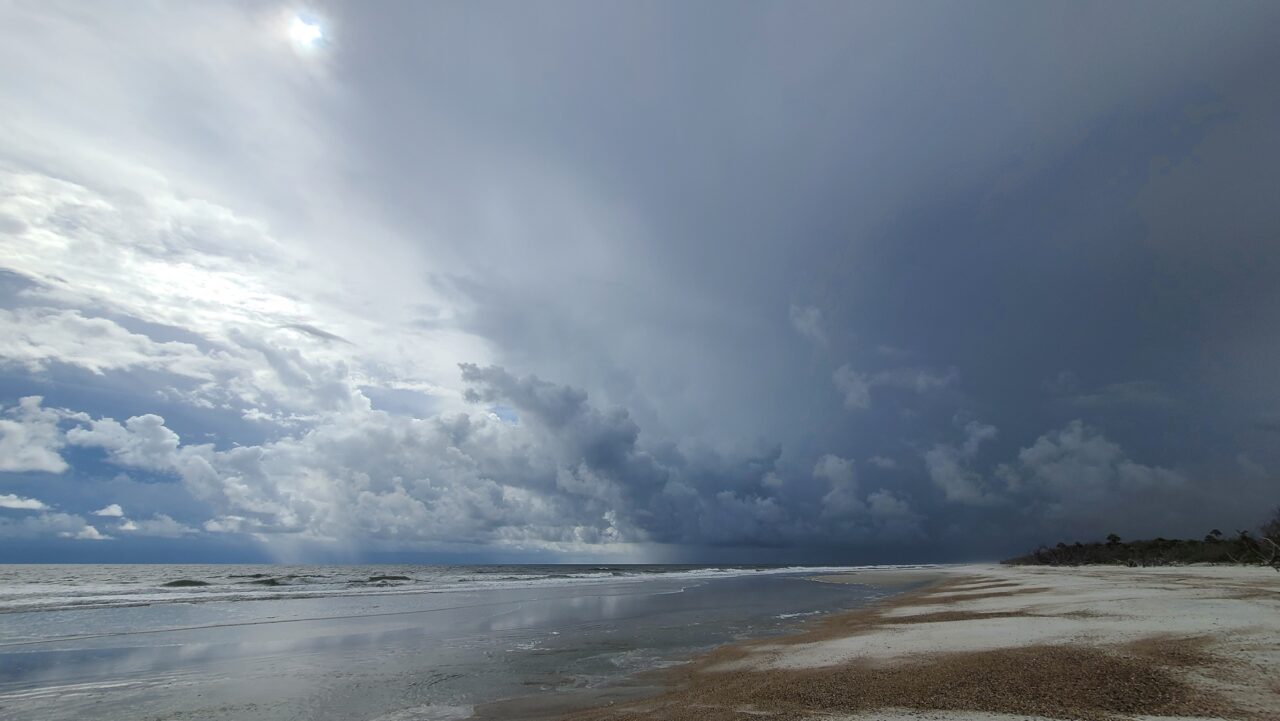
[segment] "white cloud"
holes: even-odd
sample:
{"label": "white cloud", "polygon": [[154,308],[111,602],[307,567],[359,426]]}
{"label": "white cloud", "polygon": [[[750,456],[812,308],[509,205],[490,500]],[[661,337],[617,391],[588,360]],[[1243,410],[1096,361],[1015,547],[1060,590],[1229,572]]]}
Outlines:
{"label": "white cloud", "polygon": [[[529,547],[569,547],[595,539],[599,543],[636,540],[644,536],[611,510],[622,503],[616,481],[576,460],[569,466],[539,437],[546,431],[489,418],[486,412],[423,421],[369,411],[333,417],[303,434],[260,445],[217,450],[207,445],[187,445],[155,415],[137,416],[123,422],[102,418],[67,433],[72,444],[103,449],[111,463],[179,476],[191,494],[216,512],[203,529],[215,533],[251,533],[263,538],[294,536],[312,540],[358,539],[374,544],[464,543],[480,542]],[[173,536],[195,532],[164,515],[148,520],[127,520],[120,525],[121,532]]]}
{"label": "white cloud", "polygon": [[[1111,528],[1148,528],[1159,534],[1162,523],[1176,522],[1178,509],[1196,503],[1187,493],[1192,487],[1184,476],[1175,470],[1136,462],[1102,433],[1077,420],[1042,435],[1019,451],[1015,461],[996,465],[989,474],[981,472],[976,461],[982,445],[997,436],[996,428],[973,420],[964,425],[965,438],[960,444],[937,444],[923,454],[930,478],[948,501],[970,505],[1016,504],[1022,518],[1040,528],[1048,526],[1084,533],[1105,533]],[[1134,514],[1136,508],[1144,508],[1144,513]]]}
{"label": "white cloud", "polygon": [[20,497],[14,494],[0,494],[0,508],[5,508],[17,510],[46,510],[50,507],[38,500],[33,498]]}
{"label": "white cloud", "polygon": [[[789,485],[767,457],[727,463],[716,454],[696,461],[667,449],[661,462],[638,445],[639,429],[624,410],[600,411],[581,390],[508,375],[501,368],[466,369],[483,409],[425,420],[368,410],[329,415],[299,431],[264,443],[219,449],[209,444],[187,443],[153,413],[126,419],[76,417],[79,425],[66,433],[69,444],[102,450],[111,464],[175,476],[205,513],[204,532],[249,534],[272,545],[297,541],[355,543],[374,548],[468,543],[565,550],[672,541],[792,540],[812,534],[774,494],[804,487]],[[893,495],[878,495],[875,514],[859,496],[854,461],[828,454],[817,461],[812,475],[828,484],[824,515],[841,524],[848,519],[875,529],[874,515],[893,516]],[[120,516],[119,533],[177,536],[197,530],[160,514],[147,521]],[[522,415],[519,425],[492,418],[486,406],[494,401],[509,404]],[[725,479],[719,488],[707,479]]]}
{"label": "white cloud", "polygon": [[20,398],[18,406],[3,409],[3,414],[9,418],[0,418],[0,471],[18,472],[35,471],[61,473],[68,467],[59,452],[63,445],[62,435],[58,427],[60,417],[58,412],[41,407],[42,399],[39,395]]}
{"label": "white cloud", "polygon": [[[318,266],[318,255],[280,240],[262,223],[215,204],[183,196],[149,170],[134,178],[137,187],[120,188],[107,181],[68,172],[80,182],[0,168],[0,214],[19,226],[20,232],[0,234],[0,269],[8,269],[33,283],[21,296],[24,307],[0,310],[0,362],[34,372],[63,364],[96,373],[145,370],[173,375],[172,387],[160,389],[171,399],[204,408],[234,407],[245,416],[286,424],[313,422],[319,415],[364,409],[370,405],[360,386],[411,387],[428,391],[439,411],[461,409],[455,363],[458,358],[485,360],[492,353],[484,342],[446,322],[429,328],[414,323],[424,306],[452,318],[452,301],[424,283],[421,263],[396,263],[397,253],[385,248],[380,251],[395,268],[379,268],[376,275],[356,277],[356,262]],[[158,340],[120,324],[131,320],[174,329],[184,340]],[[414,273],[413,288],[392,292],[394,275]]]}
{"label": "white cloud", "polygon": [[829,490],[822,498],[821,516],[852,537],[866,540],[887,541],[922,538],[923,534],[920,524],[921,516],[912,510],[908,502],[885,488],[872,491],[863,498],[859,496],[859,486],[854,460],[827,454],[818,459],[813,471],[813,477],[827,482]]}
{"label": "white cloud", "polygon": [[101,533],[97,528],[86,524],[77,532],[72,532],[68,531],[59,533],[60,536],[80,540],[91,540],[95,541],[106,540],[111,540],[112,537]]}
{"label": "white cloud", "polygon": [[792,304],[789,309],[789,320],[794,330],[807,340],[819,346],[827,346],[828,338],[823,323],[822,311],[815,306],[799,306]]}
{"label": "white cloud", "polygon": [[176,342],[156,342],[147,336],[130,332],[110,319],[85,317],[75,310],[48,308],[21,308],[14,310],[0,309],[0,362],[20,364],[32,372],[43,370],[55,362],[82,367],[97,375],[107,370],[142,368],[160,370],[205,380],[212,380],[212,363],[193,344]]}
{"label": "white cloud", "polygon": [[[373,146],[353,157],[351,128],[339,122],[349,89],[331,83],[322,57],[300,60],[281,39],[279,8],[224,6],[151,8],[72,13],[35,5],[8,13],[0,66],[27,68],[22,77],[0,89],[0,106],[17,109],[0,119],[0,267],[32,281],[17,300],[24,306],[0,321],[0,360],[30,369],[64,362],[96,372],[142,368],[173,372],[201,382],[197,393],[185,387],[173,397],[208,407],[247,404],[274,418],[337,412],[365,401],[353,389],[361,385],[400,384],[431,389],[436,403],[457,411],[456,362],[491,360],[489,342],[461,328],[462,291],[442,288],[440,277],[461,278],[467,265],[445,251],[475,244],[490,233],[477,231],[469,244],[428,243],[439,229],[403,222],[402,208],[350,172],[378,154]],[[594,212],[574,193],[564,212],[579,220]],[[151,331],[147,323],[184,331],[176,342]],[[528,239],[526,224],[512,224],[521,244]],[[546,173],[533,181],[546,188]],[[157,102],[173,112],[154,112]]]}
{"label": "white cloud", "polygon": [[898,468],[898,462],[892,458],[876,455],[868,459],[868,462],[872,465],[882,469],[890,470]]}
{"label": "white cloud", "polygon": [[129,467],[162,471],[170,471],[177,465],[180,437],[165,426],[163,417],[152,414],[129,418],[123,425],[112,419],[90,420],[90,428],[73,428],[66,432],[67,443],[78,446],[98,447],[107,451],[109,457],[113,462]]}
{"label": "white cloud", "polygon": [[55,512],[42,512],[36,515],[25,514],[19,518],[0,517],[0,537],[28,539],[47,537],[59,537],[86,540],[108,540],[109,538],[90,525],[81,516]]}
{"label": "white cloud", "polygon": [[958,371],[951,369],[941,372],[925,368],[903,367],[885,370],[870,374],[857,371],[851,365],[846,363],[838,368],[833,375],[833,380],[837,389],[843,394],[845,407],[851,410],[864,410],[872,406],[871,389],[879,387],[897,388],[921,394],[949,386],[959,378]]}
{"label": "white cloud", "polygon": [[1031,445],[1020,450],[1016,463],[1002,466],[997,473],[1013,489],[1043,502],[1045,513],[1052,517],[1079,520],[1107,514],[1108,509],[1127,506],[1139,495],[1162,496],[1183,486],[1187,481],[1181,474],[1169,469],[1141,464],[1129,459],[1120,446],[1104,437],[1100,432],[1076,419],[1060,429],[1042,435]]}
{"label": "white cloud", "polygon": [[[220,406],[230,401],[251,407],[266,406],[267,415],[334,412],[367,403],[356,389],[359,385],[404,384],[433,388],[455,380],[457,358],[486,359],[491,354],[484,342],[447,324],[429,328],[411,323],[426,305],[451,316],[451,301],[423,282],[423,263],[396,263],[397,253],[384,246],[377,275],[355,277],[357,262],[325,264],[314,252],[279,240],[263,223],[216,204],[185,197],[150,170],[142,173],[135,187],[116,188],[107,181],[78,183],[33,172],[0,171],[0,214],[21,225],[21,233],[0,233],[0,265],[34,283],[21,297],[27,307],[0,311],[0,361],[36,371],[61,363],[99,372],[142,369],[175,374],[190,381],[178,399],[199,405]],[[192,341],[161,341],[124,328],[112,316],[184,330]],[[391,290],[393,276],[416,273],[400,295]],[[352,342],[333,342],[338,335]]]}
{"label": "white cloud", "polygon": [[910,367],[902,367],[878,372],[871,377],[871,384],[875,386],[895,387],[920,393],[924,393],[949,386],[959,378],[957,369],[951,368],[941,372],[926,368]]}
{"label": "white cloud", "polygon": [[120,531],[142,536],[152,536],[174,538],[199,532],[195,529],[182,524],[165,514],[155,514],[151,519],[143,520],[124,519],[118,527]]}
{"label": "white cloud", "polygon": [[1058,394],[1062,402],[1079,407],[1097,409],[1109,406],[1138,406],[1161,407],[1173,406],[1178,402],[1162,385],[1154,381],[1138,380],[1112,383],[1088,392],[1081,392],[1078,387],[1078,381],[1069,372],[1063,372],[1047,385],[1050,390]]}
{"label": "white cloud", "polygon": [[[289,329],[254,329],[228,328],[219,340],[207,342],[208,351],[185,342],[156,342],[146,335],[130,332],[111,319],[83,316],[79,311],[43,307],[27,307],[11,311],[0,309],[0,364],[16,364],[33,373],[60,364],[78,367],[100,375],[108,371],[148,370],[173,374],[186,379],[184,391],[175,391],[177,399],[201,406],[220,406],[229,403],[250,407],[243,412],[274,419],[280,414],[338,412],[369,404],[357,388],[358,380],[350,371],[347,362],[322,349],[309,356],[301,350],[295,338],[288,338]],[[311,334],[305,346],[318,345]],[[276,414],[261,410],[261,406],[277,409]]]}
{"label": "white cloud", "polygon": [[[185,327],[205,337],[217,337],[223,329],[236,325],[257,326],[272,318],[299,318],[304,306],[265,286],[261,272],[278,273],[278,264],[290,262],[286,251],[261,226],[208,203],[177,198],[164,183],[151,178],[142,186],[155,194],[131,199],[34,172],[0,172],[0,212],[20,220],[27,229],[20,236],[3,239],[6,266],[40,284],[28,295],[57,301],[57,305],[83,305],[176,327]],[[99,329],[124,361],[136,361],[149,343],[113,329]],[[71,331],[86,324],[73,313],[55,314],[51,320]],[[248,255],[272,259],[268,267],[247,267],[238,260]],[[47,335],[35,335],[35,340],[45,340]]]}
{"label": "white cloud", "polygon": [[931,481],[941,490],[948,501],[972,505],[988,505],[999,502],[1000,498],[986,483],[981,475],[970,468],[983,443],[996,437],[997,431],[996,427],[970,420],[964,427],[965,438],[959,446],[948,444],[937,444],[925,452],[923,456]]}
{"label": "white cloud", "polygon": [[961,449],[964,456],[970,458],[976,456],[982,444],[988,441],[993,440],[998,436],[998,430],[993,426],[974,420],[970,420],[964,425],[965,438]]}
{"label": "white cloud", "polygon": [[851,410],[864,409],[869,408],[871,404],[870,393],[870,383],[866,374],[860,373],[855,370],[848,364],[844,364],[835,371],[833,378],[836,387],[843,395],[845,407]]}
{"label": "white cloud", "polygon": [[913,516],[909,504],[889,491],[881,489],[869,494],[867,498],[868,509],[872,516],[883,518],[903,518]]}
{"label": "white cloud", "polygon": [[845,516],[862,511],[864,507],[863,502],[858,497],[858,488],[854,461],[830,454],[827,454],[819,458],[813,470],[813,476],[828,483],[830,489],[822,499],[822,512],[824,516]]}
{"label": "white cloud", "polygon": [[885,489],[881,489],[868,494],[866,501],[868,514],[878,536],[888,540],[903,540],[924,538],[924,533],[921,525],[922,517],[912,509],[908,502]]}
{"label": "white cloud", "polygon": [[[530,470],[530,429],[488,419],[486,414],[425,421],[368,412],[335,417],[307,433],[260,446],[234,447],[219,452],[206,445],[187,445],[154,413],[125,419],[74,417],[81,425],[66,431],[65,443],[103,450],[111,464],[179,476],[193,496],[221,511],[208,530],[302,535],[331,539],[365,536],[390,539],[449,541],[488,536],[520,537],[525,531],[535,543],[541,531],[529,523],[538,515],[541,526],[554,527],[578,514],[555,495],[564,489],[521,489],[515,479]],[[195,532],[163,513],[147,520],[125,519],[119,503],[96,510],[95,515],[121,518],[120,531],[144,535],[175,536]],[[40,409],[38,399],[25,399],[22,412],[46,416],[51,424],[69,412]],[[554,457],[537,457],[539,478],[557,474]],[[83,522],[57,532],[68,537],[91,537]],[[502,472],[510,462],[512,482],[493,481],[484,468]],[[60,447],[64,439],[56,433],[44,439],[49,446]]]}
{"label": "white cloud", "polygon": [[854,461],[850,459],[845,459],[832,454],[826,454],[819,458],[813,470],[814,477],[827,481],[832,487],[851,488],[856,488],[856,473]]}

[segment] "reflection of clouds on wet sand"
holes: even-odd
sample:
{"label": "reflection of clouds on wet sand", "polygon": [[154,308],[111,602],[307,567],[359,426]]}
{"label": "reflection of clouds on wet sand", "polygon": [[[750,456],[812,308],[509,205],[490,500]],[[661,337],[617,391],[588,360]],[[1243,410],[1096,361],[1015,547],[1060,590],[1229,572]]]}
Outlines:
{"label": "reflection of clouds on wet sand", "polygon": [[634,672],[660,667],[697,650],[742,637],[780,632],[812,613],[848,607],[884,591],[863,587],[813,583],[796,576],[764,574],[694,581],[687,578],[631,580],[594,584],[368,597],[341,596],[248,602],[180,604],[2,615],[0,625],[10,639],[13,625],[35,618],[50,637],[75,627],[86,634],[80,638],[0,645],[0,705],[18,714],[39,708],[42,719],[122,719],[196,712],[203,718],[295,718],[301,710],[314,719],[445,719],[457,709],[500,698],[609,684]]}

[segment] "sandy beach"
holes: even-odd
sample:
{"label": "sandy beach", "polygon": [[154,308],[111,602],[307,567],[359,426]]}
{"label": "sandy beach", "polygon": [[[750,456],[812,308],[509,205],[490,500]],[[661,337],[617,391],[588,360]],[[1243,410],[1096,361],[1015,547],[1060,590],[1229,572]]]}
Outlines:
{"label": "sandy beach", "polygon": [[1057,568],[978,565],[923,571],[868,572],[815,578],[828,583],[930,583],[926,587],[901,594],[866,609],[825,618],[796,635],[725,646],[668,674],[666,692],[645,699],[622,701],[564,717],[578,721],[644,719],[948,719],[1058,719],[1169,718],[1280,719],[1280,573],[1255,567]]}

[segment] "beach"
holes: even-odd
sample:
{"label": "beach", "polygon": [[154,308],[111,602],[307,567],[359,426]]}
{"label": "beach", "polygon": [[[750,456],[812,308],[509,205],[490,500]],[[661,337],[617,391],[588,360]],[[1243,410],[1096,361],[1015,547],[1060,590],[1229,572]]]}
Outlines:
{"label": "beach", "polygon": [[376,721],[622,721],[759,719],[844,721],[1174,718],[1280,719],[1280,573],[1257,567],[1063,568],[967,565],[903,568],[564,567],[106,566],[4,567],[4,613],[0,613],[0,719],[46,720],[79,719],[332,719]]}
{"label": "beach", "polygon": [[929,582],[927,587],[885,599],[874,606],[817,620],[796,635],[724,646],[668,673],[664,693],[564,716],[575,721],[659,719],[713,721],[721,719],[1096,719],[1160,717],[1254,719],[1280,719],[1280,573],[1258,567],[1060,568],[978,565],[914,571],[870,571],[826,576],[822,581],[836,584]]}

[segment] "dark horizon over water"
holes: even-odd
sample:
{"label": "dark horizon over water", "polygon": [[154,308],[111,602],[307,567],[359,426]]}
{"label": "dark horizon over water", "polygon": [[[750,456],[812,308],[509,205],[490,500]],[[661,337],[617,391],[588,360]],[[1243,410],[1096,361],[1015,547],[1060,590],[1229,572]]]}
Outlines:
{"label": "dark horizon over water", "polygon": [[466,718],[474,705],[516,696],[599,688],[638,672],[676,663],[699,651],[734,640],[784,632],[806,618],[862,605],[891,592],[884,588],[815,583],[807,577],[848,567],[647,566],[555,564],[486,566],[66,565],[0,565],[0,719],[318,719],[353,721],[425,721]]}

